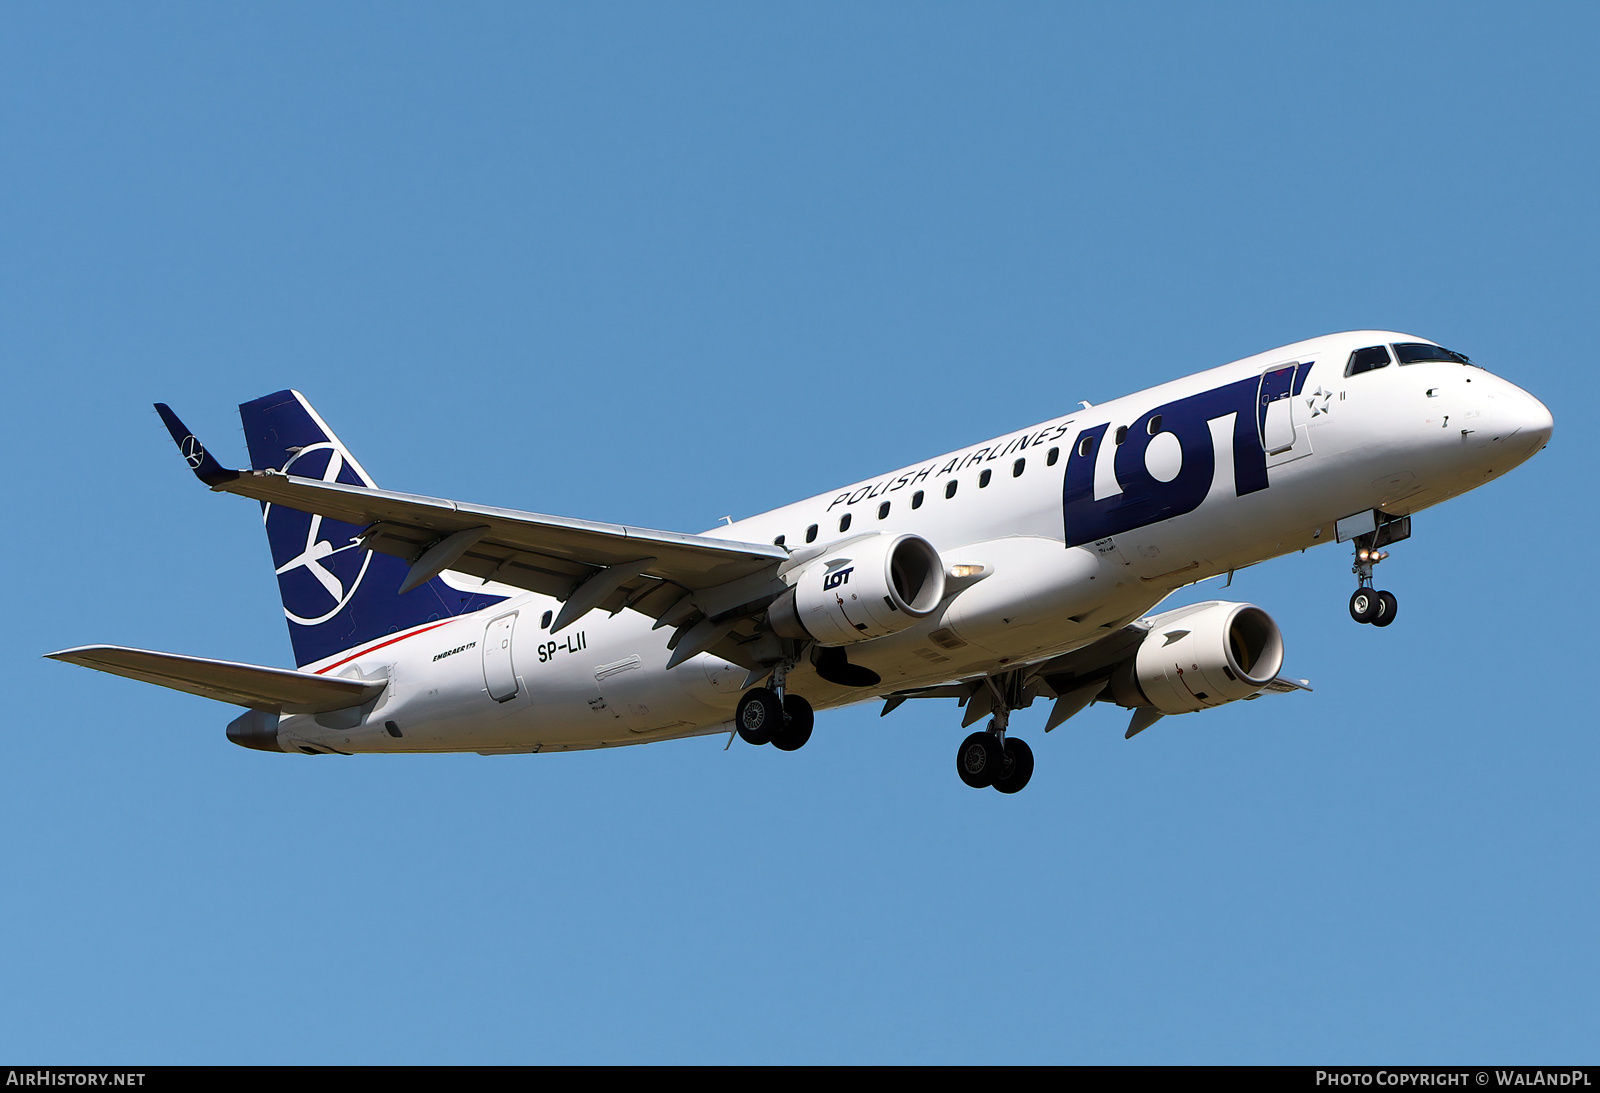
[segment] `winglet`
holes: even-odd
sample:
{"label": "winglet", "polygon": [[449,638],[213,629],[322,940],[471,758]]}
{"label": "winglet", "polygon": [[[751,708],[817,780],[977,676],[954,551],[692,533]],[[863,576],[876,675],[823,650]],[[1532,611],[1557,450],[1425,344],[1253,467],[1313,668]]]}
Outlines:
{"label": "winglet", "polygon": [[237,478],[240,472],[223,468],[205,449],[197,439],[166,404],[156,403],[155,408],[189,466],[200,480],[208,486],[214,487]]}

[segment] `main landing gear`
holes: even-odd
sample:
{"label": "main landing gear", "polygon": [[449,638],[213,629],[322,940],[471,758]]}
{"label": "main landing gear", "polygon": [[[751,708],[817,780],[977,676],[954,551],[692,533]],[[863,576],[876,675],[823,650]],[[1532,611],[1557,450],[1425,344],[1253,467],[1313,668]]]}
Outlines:
{"label": "main landing gear", "polygon": [[797,695],[785,693],[784,685],[788,668],[781,667],[774,671],[771,688],[763,687],[751,688],[742,695],[736,710],[735,722],[739,736],[747,743],[758,746],[769,743],[780,750],[796,751],[810,739],[814,722],[814,712],[809,702]]}
{"label": "main landing gear", "polygon": [[974,732],[961,743],[957,756],[957,772],[963,783],[973,788],[992,787],[1002,793],[1016,793],[1026,786],[1033,772],[1034,760],[1031,749],[1023,740],[1005,737],[1011,707],[997,698],[993,717],[985,731]]}
{"label": "main landing gear", "polygon": [[1352,570],[1358,578],[1359,587],[1349,600],[1350,615],[1356,622],[1383,627],[1390,625],[1396,617],[1398,608],[1397,599],[1391,592],[1374,590],[1372,572],[1375,565],[1388,557],[1387,553],[1358,543],[1355,553],[1355,563]]}

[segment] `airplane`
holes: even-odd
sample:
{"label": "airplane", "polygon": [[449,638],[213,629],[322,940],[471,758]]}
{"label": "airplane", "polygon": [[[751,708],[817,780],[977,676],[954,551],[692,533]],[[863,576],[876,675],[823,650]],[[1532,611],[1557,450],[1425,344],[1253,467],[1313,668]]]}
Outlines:
{"label": "airplane", "polygon": [[885,716],[910,699],[956,699],[963,729],[989,718],[957,747],[957,775],[968,786],[1015,794],[1032,778],[1033,750],[1008,730],[1012,713],[1049,700],[1046,734],[1096,701],[1130,710],[1127,738],[1167,718],[1310,685],[1283,675],[1284,636],[1263,608],[1215,599],[1148,614],[1181,588],[1317,544],[1348,543],[1357,587],[1347,606],[1355,622],[1386,628],[1397,620],[1398,598],[1372,586],[1386,547],[1410,537],[1412,515],[1508,472],[1548,444],[1553,416],[1534,396],[1432,340],[1372,329],[1305,340],[1067,414],[696,535],[487,507],[381,489],[301,394],[284,390],[241,405],[251,467],[226,470],[165,403],[155,407],[190,468],[207,487],[259,501],[298,667],[287,669],[106,645],[60,650],[49,657],[246,707],[225,732],[236,745],[269,752],[327,754],[470,751],[488,755],[589,749],[721,733],[791,752],[808,742],[816,710],[881,699]]}

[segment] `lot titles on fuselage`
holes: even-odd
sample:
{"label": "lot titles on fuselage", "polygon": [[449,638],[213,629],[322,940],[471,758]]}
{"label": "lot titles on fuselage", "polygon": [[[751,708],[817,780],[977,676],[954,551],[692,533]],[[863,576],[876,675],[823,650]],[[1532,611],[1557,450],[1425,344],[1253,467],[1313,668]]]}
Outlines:
{"label": "lot titles on fuselage", "polygon": [[[1211,424],[1233,415],[1231,438],[1234,495],[1241,496],[1268,488],[1267,454],[1263,439],[1269,405],[1300,394],[1315,361],[1307,361],[1255,374],[1156,406],[1117,431],[1112,468],[1119,491],[1097,499],[1095,493],[1096,468],[1110,421],[1083,428],[1074,439],[1063,480],[1063,524],[1065,546],[1086,545],[1195,510],[1209,493],[1217,467]],[[1058,443],[1070,434],[1078,414],[1064,420],[966,451],[838,494],[824,511],[857,504],[1049,444]],[[1165,433],[1175,438],[1182,454],[1176,474],[1165,481],[1151,472],[1145,459],[1150,444]]]}

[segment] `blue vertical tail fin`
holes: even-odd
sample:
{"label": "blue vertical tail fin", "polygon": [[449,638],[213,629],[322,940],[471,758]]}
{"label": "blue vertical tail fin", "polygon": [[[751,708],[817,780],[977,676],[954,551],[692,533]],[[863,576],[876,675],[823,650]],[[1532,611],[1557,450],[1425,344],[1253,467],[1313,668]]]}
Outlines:
{"label": "blue vertical tail fin", "polygon": [[[297,665],[303,667],[392,634],[432,621],[451,618],[500,602],[504,597],[459,590],[438,576],[404,594],[398,591],[410,568],[402,558],[367,551],[358,543],[362,528],[264,502],[263,517]],[[253,470],[270,469],[301,477],[372,488],[374,481],[301,394],[290,389],[242,404],[239,408]]]}

